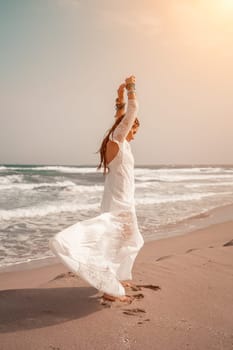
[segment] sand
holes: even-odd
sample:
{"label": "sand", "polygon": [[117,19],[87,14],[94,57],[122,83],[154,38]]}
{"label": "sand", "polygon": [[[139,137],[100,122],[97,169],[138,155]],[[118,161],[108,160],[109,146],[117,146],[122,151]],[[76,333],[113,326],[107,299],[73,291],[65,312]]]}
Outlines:
{"label": "sand", "polygon": [[135,289],[126,288],[127,294],[136,296],[132,303],[110,302],[102,303],[101,293],[81,279],[68,271],[66,267],[59,263],[25,270],[0,273],[0,350],[46,350],[109,349],[113,350],[128,349],[179,350],[183,349],[204,350],[233,350],[233,220],[211,226],[187,234],[145,243],[136,260],[133,270]]}

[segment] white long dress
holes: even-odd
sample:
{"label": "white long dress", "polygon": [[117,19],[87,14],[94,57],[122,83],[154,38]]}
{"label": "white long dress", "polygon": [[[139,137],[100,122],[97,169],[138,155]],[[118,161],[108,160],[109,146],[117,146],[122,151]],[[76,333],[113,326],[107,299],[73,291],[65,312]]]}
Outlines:
{"label": "white long dress", "polygon": [[138,228],[134,199],[134,160],[129,142],[125,139],[134,122],[138,108],[138,104],[136,100],[128,100],[128,104],[126,114],[110,138],[118,144],[119,148],[118,152],[114,159],[108,164],[109,171],[105,176],[104,192],[101,204],[101,212],[98,216],[74,224],[61,231],[49,240],[49,246],[53,253],[73,272],[81,277],[98,290],[114,296],[121,296],[125,295],[125,290],[120,281],[132,279],[132,268],[135,259],[144,242],[143,238]]}

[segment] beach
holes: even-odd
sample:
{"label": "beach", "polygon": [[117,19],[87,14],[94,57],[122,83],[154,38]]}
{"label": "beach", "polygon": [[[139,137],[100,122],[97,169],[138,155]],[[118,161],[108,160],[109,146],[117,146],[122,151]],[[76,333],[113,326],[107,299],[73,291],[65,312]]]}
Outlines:
{"label": "beach", "polygon": [[142,349],[175,350],[186,349],[201,350],[205,349],[228,350],[233,348],[233,238],[233,219],[226,222],[218,223],[189,233],[147,242],[139,253],[133,268],[133,277],[134,289],[126,287],[127,294],[136,296],[131,304],[119,302],[103,302],[101,293],[77,276],[67,270],[65,266],[58,262],[43,266],[29,265],[23,268],[0,273],[0,350],[7,350],[51,349],[55,350],[98,349]]}
{"label": "beach", "polygon": [[21,1],[0,1],[1,47],[0,176],[0,350],[233,350],[233,120],[232,116],[233,106],[233,0],[199,1],[83,1],[79,0]]}

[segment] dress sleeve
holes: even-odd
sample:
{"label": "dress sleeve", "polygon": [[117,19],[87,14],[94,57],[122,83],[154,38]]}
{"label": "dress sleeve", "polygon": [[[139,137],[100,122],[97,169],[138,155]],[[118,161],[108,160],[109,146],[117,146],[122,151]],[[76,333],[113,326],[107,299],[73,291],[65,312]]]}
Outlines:
{"label": "dress sleeve", "polygon": [[126,113],[125,115],[114,131],[112,136],[112,140],[118,142],[123,142],[126,137],[128,133],[131,129],[134,123],[135,118],[136,118],[138,110],[138,103],[136,99],[129,99],[128,102]]}

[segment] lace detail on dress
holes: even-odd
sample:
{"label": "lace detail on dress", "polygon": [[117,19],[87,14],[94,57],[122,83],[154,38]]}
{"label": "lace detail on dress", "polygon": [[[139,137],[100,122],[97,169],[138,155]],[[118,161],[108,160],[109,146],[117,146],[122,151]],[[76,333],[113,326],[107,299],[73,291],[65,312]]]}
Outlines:
{"label": "lace detail on dress", "polygon": [[125,291],[123,287],[121,286],[116,278],[116,277],[111,271],[109,267],[107,267],[104,272],[102,269],[95,268],[97,267],[86,264],[80,263],[79,265],[79,269],[78,273],[97,289],[100,291],[110,293],[115,296],[125,295]]}
{"label": "lace detail on dress", "polygon": [[119,214],[119,221],[122,222],[122,230],[121,235],[122,239],[127,240],[131,239],[132,238],[135,231],[135,220],[137,223],[136,215],[131,211],[124,211]]}
{"label": "lace detail on dress", "polygon": [[128,133],[132,127],[138,110],[138,103],[136,99],[129,99],[126,113],[125,117],[124,117],[116,128],[113,133],[112,139],[117,141],[119,142],[123,142]]}

